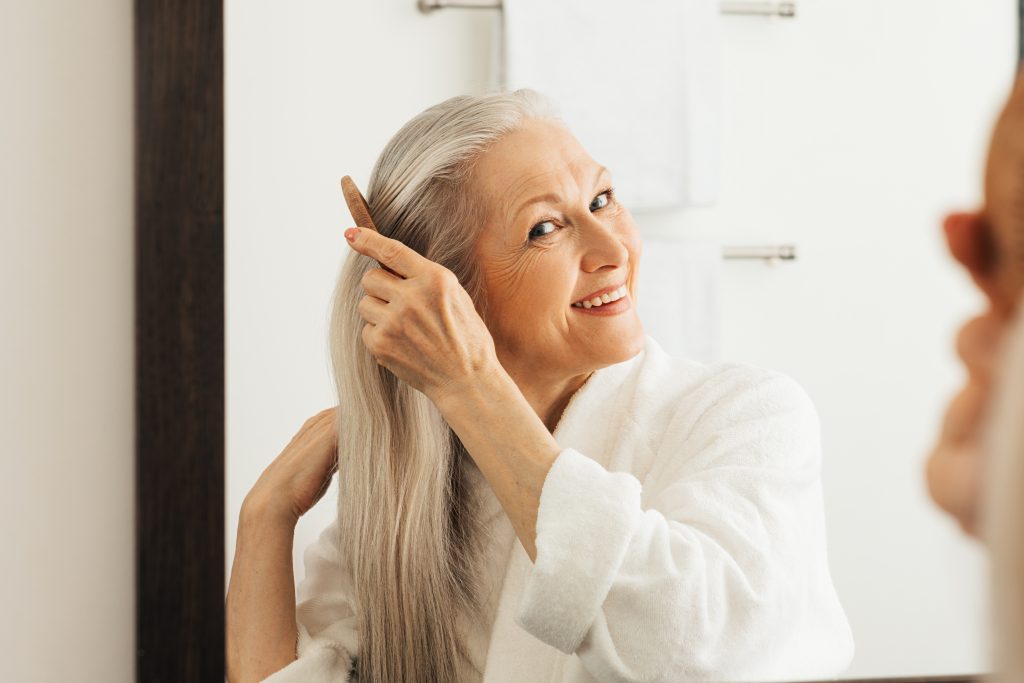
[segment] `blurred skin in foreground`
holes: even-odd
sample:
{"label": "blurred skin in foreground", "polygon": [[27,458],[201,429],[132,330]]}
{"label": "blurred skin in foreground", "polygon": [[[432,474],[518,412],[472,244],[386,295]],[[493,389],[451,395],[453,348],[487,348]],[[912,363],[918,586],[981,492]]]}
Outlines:
{"label": "blurred skin in foreground", "polygon": [[996,124],[991,140],[986,167],[984,207],[975,212],[950,214],[944,221],[944,231],[952,256],[964,266],[986,298],[987,310],[966,322],[959,330],[956,341],[957,352],[967,371],[965,386],[953,398],[947,408],[939,437],[927,460],[926,473],[929,492],[936,503],[955,518],[967,534],[979,537],[979,509],[985,457],[983,446],[985,419],[995,384],[1002,380],[999,370],[1003,341],[1014,319],[1024,286],[1024,80],[1019,73],[1012,92]]}

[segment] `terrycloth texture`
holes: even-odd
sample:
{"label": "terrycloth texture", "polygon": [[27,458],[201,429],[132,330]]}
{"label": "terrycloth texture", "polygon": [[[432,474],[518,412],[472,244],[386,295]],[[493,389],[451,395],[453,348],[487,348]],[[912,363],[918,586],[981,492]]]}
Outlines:
{"label": "terrycloth texture", "polygon": [[564,119],[593,158],[611,170],[620,197],[632,210],[655,209],[714,203],[718,194],[720,105],[719,68],[719,0],[646,0],[642,2],[611,0],[503,0],[504,86],[510,89],[530,86],[555,100]]}
{"label": "terrycloth texture", "polygon": [[[507,561],[495,563],[496,571],[505,568],[495,612],[482,620],[491,624],[483,682],[530,681],[580,683],[597,681],[784,680],[838,676],[848,665],[854,652],[851,632],[829,576],[820,481],[821,454],[817,413],[800,385],[782,374],[739,364],[704,364],[670,356],[649,336],[643,351],[632,359],[596,371],[570,401],[553,435],[563,449],[545,479],[538,511],[536,564],[532,564],[518,539],[493,547]],[[307,577],[299,591],[307,597],[297,619],[310,637],[300,644],[300,658],[267,681],[308,681],[307,671],[344,681],[349,659],[326,652],[335,642],[351,652],[356,648],[345,606],[345,581],[334,584],[341,570],[320,560],[338,553],[326,548],[307,551]],[[501,513],[493,524],[507,535],[512,525]],[[336,542],[333,532],[322,536],[318,544]]]}
{"label": "terrycloth texture", "polygon": [[[566,654],[574,653],[591,625],[622,564],[627,545],[636,528],[640,509],[641,485],[634,477],[625,473],[610,473],[592,460],[572,449],[566,449],[558,457],[545,480],[540,505],[545,514],[537,520],[537,561],[524,590],[516,618],[518,625]],[[567,500],[558,494],[578,494],[585,491],[587,495]],[[578,558],[589,558],[581,563]]]}

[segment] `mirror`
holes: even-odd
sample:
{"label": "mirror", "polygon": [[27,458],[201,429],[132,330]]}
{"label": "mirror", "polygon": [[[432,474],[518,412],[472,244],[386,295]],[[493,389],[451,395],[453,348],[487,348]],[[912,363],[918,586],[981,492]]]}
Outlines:
{"label": "mirror", "polygon": [[[1017,8],[1008,2],[938,8],[924,2],[865,5],[806,2],[793,18],[721,17],[721,181],[713,205],[632,212],[639,233],[649,244],[700,243],[734,254],[752,246],[795,245],[797,258],[770,265],[760,258],[722,258],[712,267],[716,298],[706,360],[739,362],[779,371],[796,380],[813,402],[821,424],[822,486],[830,577],[857,646],[843,679],[963,680],[989,670],[984,552],[932,503],[925,488],[923,462],[961,372],[952,349],[953,332],[981,303],[947,253],[939,224],[945,211],[977,205],[988,136],[1015,74]],[[393,134],[414,115],[454,94],[485,92],[497,82],[502,28],[500,11],[449,8],[424,15],[409,0],[380,3],[228,3],[224,10],[224,481],[224,581],[231,575],[241,503],[262,472],[308,419],[336,402],[327,346],[330,296],[349,249],[341,232],[351,225],[337,182],[350,173],[366,194],[372,164]],[[296,583],[306,574],[302,555],[336,515],[337,481],[296,526],[292,561]],[[660,322],[651,312],[644,327]]]}

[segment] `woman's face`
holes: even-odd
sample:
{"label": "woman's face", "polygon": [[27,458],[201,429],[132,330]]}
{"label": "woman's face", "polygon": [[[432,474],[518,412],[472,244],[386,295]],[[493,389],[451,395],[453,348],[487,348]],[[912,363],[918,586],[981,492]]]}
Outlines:
{"label": "woman's face", "polygon": [[[517,379],[535,378],[541,380],[574,377],[633,357],[642,350],[645,335],[634,304],[641,244],[631,213],[609,191],[612,181],[609,172],[591,158],[566,127],[555,121],[531,119],[516,131],[503,137],[479,159],[474,175],[475,188],[483,193],[487,216],[475,248],[487,290],[487,323],[503,366]],[[587,297],[624,287],[627,293],[620,301],[587,308],[572,306]]]}

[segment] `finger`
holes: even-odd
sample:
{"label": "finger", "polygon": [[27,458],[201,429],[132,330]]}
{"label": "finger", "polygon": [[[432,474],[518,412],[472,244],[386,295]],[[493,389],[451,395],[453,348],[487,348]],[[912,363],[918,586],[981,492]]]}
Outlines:
{"label": "finger", "polygon": [[377,355],[375,351],[377,347],[374,335],[376,328],[373,324],[368,324],[363,326],[360,335],[364,345],[367,349],[371,356],[375,359],[378,364],[381,364],[381,360]]}
{"label": "finger", "polygon": [[400,294],[400,285],[405,281],[398,276],[389,273],[380,268],[373,268],[366,272],[362,278],[361,283],[365,292],[370,295],[384,302],[390,302],[395,301]]}
{"label": "finger", "polygon": [[333,418],[336,414],[338,406],[335,406],[321,410],[309,420],[311,421],[321,421],[329,418]]}
{"label": "finger", "polygon": [[945,443],[937,446],[929,456],[926,466],[926,476],[930,495],[938,505],[956,518],[965,527],[971,527],[978,496],[978,485],[981,463],[980,453],[975,446],[958,446]]}
{"label": "finger", "polygon": [[961,327],[956,338],[956,347],[958,355],[963,362],[971,376],[982,382],[987,382],[991,379],[1001,336],[1003,332],[1003,323],[995,313],[991,311],[984,315],[973,318]]}
{"label": "finger", "polygon": [[984,248],[984,234],[986,230],[986,224],[980,212],[956,212],[948,215],[943,222],[943,227],[951,254],[956,260],[971,272],[985,270],[987,255]]}
{"label": "finger", "polygon": [[384,266],[388,267],[398,275],[407,278],[413,277],[424,273],[433,263],[401,242],[384,236],[372,230],[357,228],[346,231],[346,236],[353,235],[349,241],[352,248],[360,253],[375,259]]}
{"label": "finger", "polygon": [[976,382],[969,382],[951,401],[945,414],[941,432],[943,440],[958,443],[968,441],[977,436],[978,426],[985,408],[988,392],[987,388]]}
{"label": "finger", "polygon": [[321,424],[323,417],[327,411],[322,411],[305,420],[298,431],[293,436],[290,443],[294,443],[300,440],[307,432]]}
{"label": "finger", "polygon": [[322,438],[321,435],[325,430],[333,430],[335,427],[335,409],[328,409],[318,413],[306,421],[298,432],[293,437],[289,445],[295,445],[318,441]]}
{"label": "finger", "polygon": [[994,270],[996,256],[991,229],[985,214],[979,211],[970,213],[952,213],[944,219],[943,227],[951,254],[969,273],[975,283],[990,300],[995,302],[999,296]]}
{"label": "finger", "polygon": [[386,320],[387,310],[387,302],[381,300],[372,296],[364,296],[357,305],[357,310],[364,320],[373,325],[378,325]]}
{"label": "finger", "polygon": [[307,424],[315,425],[330,424],[336,416],[337,406],[322,410],[308,420]]}

